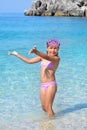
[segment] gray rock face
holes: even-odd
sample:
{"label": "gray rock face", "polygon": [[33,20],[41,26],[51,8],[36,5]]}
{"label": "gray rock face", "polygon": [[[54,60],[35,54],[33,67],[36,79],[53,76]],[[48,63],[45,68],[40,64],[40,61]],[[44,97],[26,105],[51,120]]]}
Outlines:
{"label": "gray rock face", "polygon": [[30,8],[30,9],[25,11],[24,14],[28,16],[78,16],[82,17],[86,16],[87,18],[87,0],[37,0],[33,2]]}

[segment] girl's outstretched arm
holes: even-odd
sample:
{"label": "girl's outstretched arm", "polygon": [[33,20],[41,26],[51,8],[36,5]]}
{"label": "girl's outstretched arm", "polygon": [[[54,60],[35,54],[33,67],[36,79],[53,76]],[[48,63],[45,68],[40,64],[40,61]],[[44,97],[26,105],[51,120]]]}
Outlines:
{"label": "girl's outstretched arm", "polygon": [[52,57],[53,56],[48,56],[48,55],[41,52],[36,49],[36,47],[35,47],[33,48],[32,48],[30,52],[29,53],[29,54],[33,53],[39,56],[44,59],[55,62],[55,61],[59,61],[60,59],[60,58],[56,56]]}
{"label": "girl's outstretched arm", "polygon": [[38,56],[34,58],[30,59],[26,58],[18,53],[19,52],[14,51],[12,52],[8,52],[9,55],[13,55],[17,57],[21,60],[29,64],[37,63],[37,62],[41,61],[41,58]]}

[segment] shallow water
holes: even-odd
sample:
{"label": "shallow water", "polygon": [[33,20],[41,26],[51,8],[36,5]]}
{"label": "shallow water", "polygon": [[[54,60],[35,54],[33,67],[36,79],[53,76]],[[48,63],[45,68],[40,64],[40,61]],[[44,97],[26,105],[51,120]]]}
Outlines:
{"label": "shallow water", "polygon": [[[21,14],[0,14],[0,130],[58,130],[86,130],[87,128],[87,80],[86,78],[87,72],[87,18],[80,18],[74,17],[76,18],[62,17],[26,17]],[[29,58],[36,56],[34,54],[30,55],[27,55],[29,51],[35,44],[39,50],[45,52],[46,47],[45,43],[50,37],[55,38],[60,40],[61,44],[59,55],[61,59],[59,67],[56,73],[56,78],[58,86],[58,91],[55,98],[54,105],[55,116],[53,119],[49,119],[46,114],[42,112],[39,97],[39,90],[40,86],[39,79],[40,79],[39,74],[40,63],[35,64],[31,65],[26,64],[15,57],[8,55],[8,51],[12,51],[15,50]]]}

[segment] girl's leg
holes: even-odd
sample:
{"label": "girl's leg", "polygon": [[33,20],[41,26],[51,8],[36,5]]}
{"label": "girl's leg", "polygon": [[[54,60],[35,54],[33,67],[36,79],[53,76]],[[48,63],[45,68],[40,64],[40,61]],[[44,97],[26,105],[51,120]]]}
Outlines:
{"label": "girl's leg", "polygon": [[40,97],[42,108],[45,112],[46,111],[45,104],[45,100],[46,94],[43,88],[40,88]]}
{"label": "girl's leg", "polygon": [[50,117],[54,115],[53,109],[52,108],[53,102],[57,89],[56,85],[51,85],[53,86],[49,86],[46,90],[45,100],[46,106],[46,110],[48,113],[48,114]]}

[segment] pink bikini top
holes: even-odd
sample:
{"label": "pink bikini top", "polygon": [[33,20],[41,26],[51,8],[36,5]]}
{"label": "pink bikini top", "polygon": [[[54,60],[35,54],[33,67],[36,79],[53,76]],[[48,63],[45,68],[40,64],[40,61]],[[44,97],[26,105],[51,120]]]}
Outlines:
{"label": "pink bikini top", "polygon": [[48,66],[46,67],[52,70],[55,70],[56,69],[52,62],[51,61],[47,62],[43,62],[42,60],[41,65],[42,66]]}

